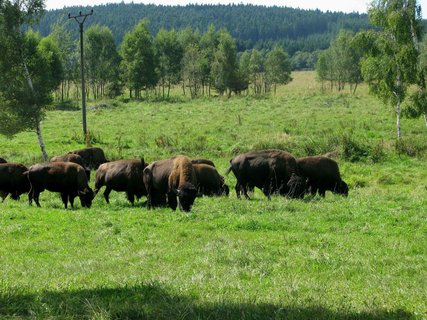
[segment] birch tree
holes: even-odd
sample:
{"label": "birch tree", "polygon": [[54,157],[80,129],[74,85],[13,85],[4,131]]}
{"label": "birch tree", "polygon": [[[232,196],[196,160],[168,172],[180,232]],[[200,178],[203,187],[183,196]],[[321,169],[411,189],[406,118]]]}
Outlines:
{"label": "birch tree", "polygon": [[366,46],[367,53],[366,57],[362,60],[362,73],[365,80],[369,85],[371,91],[385,102],[390,104],[394,107],[396,116],[396,128],[398,140],[402,137],[401,128],[402,104],[407,96],[409,86],[417,83],[418,77],[418,58],[419,54],[417,46],[421,31],[421,11],[415,0],[376,0],[371,3],[369,11],[369,18],[372,24],[380,29],[377,31],[372,31],[359,35],[359,39],[363,39],[362,43]]}
{"label": "birch tree", "polygon": [[55,74],[55,68],[59,62],[59,56],[51,42],[44,44],[34,32],[25,32],[25,28],[34,24],[42,12],[44,7],[43,0],[14,1],[2,0],[0,4],[0,53],[0,133],[10,137],[22,131],[36,131],[41,151],[46,161],[48,158],[41,130],[41,122],[43,118],[45,108],[51,101],[51,93],[58,85],[58,78]]}

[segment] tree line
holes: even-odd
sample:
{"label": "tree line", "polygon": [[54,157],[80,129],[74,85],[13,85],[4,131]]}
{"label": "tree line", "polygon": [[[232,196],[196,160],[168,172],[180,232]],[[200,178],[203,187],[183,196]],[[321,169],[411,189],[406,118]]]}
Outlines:
{"label": "tree line", "polygon": [[[88,84],[87,95],[95,100],[106,97],[115,97],[128,90],[130,98],[141,99],[143,95],[154,94],[158,97],[168,98],[172,87],[179,85],[182,89],[182,93],[193,98],[205,95],[211,95],[213,90],[220,95],[239,94],[243,91],[257,95],[266,94],[274,90],[278,84],[285,84],[290,81],[291,61],[285,50],[278,46],[267,52],[254,49],[238,54],[236,41],[226,29],[217,29],[211,24],[205,34],[187,27],[181,31],[161,29],[153,38],[150,33],[148,20],[141,20],[134,28],[126,34],[119,48],[116,47],[112,31],[107,26],[93,25],[86,30],[84,39],[86,76]],[[57,54],[61,62],[55,72],[61,79],[57,96],[62,101],[70,99],[70,94],[74,93],[74,98],[78,98],[79,72],[78,46],[70,31],[62,24],[57,23],[53,26],[51,34],[45,38],[56,44]]]}

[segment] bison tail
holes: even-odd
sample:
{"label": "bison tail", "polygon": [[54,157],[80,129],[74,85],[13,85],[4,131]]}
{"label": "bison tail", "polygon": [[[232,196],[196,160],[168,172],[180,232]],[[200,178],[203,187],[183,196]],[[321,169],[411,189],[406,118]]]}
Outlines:
{"label": "bison tail", "polygon": [[230,165],[227,169],[225,173],[225,176],[229,176],[228,175],[231,171],[232,170],[232,166]]}

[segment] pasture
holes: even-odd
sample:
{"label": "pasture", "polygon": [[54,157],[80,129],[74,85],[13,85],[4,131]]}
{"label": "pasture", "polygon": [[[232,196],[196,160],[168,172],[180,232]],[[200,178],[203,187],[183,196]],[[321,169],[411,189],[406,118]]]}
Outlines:
{"label": "pasture", "polygon": [[[133,208],[122,194],[112,192],[108,206],[100,193],[95,199],[91,209],[82,209],[77,201],[76,210],[64,210],[59,195],[45,191],[40,196],[42,208],[29,207],[25,195],[18,201],[7,199],[0,206],[0,318],[122,319],[426,319],[427,312],[427,130],[422,120],[403,119],[403,141],[396,144],[394,111],[369,95],[364,85],[354,94],[322,91],[311,72],[293,73],[294,81],[279,90],[276,96],[261,98],[242,96],[228,99],[219,97],[190,100],[176,93],[169,101],[128,101],[124,99],[88,104],[88,127],[91,131],[92,145],[103,148],[108,159],[143,157],[149,162],[179,154],[213,159],[222,175],[233,155],[254,149],[281,148],[297,156],[331,153],[337,156],[342,177],[350,186],[348,199],[328,193],[325,198],[308,196],[303,200],[292,200],[275,196],[269,202],[258,189],[251,200],[237,200],[234,191],[235,177],[231,174],[225,178],[232,192],[228,198],[197,198],[191,213],[173,212],[167,208],[148,211],[143,205],[144,198]],[[48,112],[42,126],[48,153],[52,156],[83,147],[79,111],[53,110]],[[36,135],[30,132],[20,134],[11,140],[0,136],[0,157],[28,165],[41,160]]]}

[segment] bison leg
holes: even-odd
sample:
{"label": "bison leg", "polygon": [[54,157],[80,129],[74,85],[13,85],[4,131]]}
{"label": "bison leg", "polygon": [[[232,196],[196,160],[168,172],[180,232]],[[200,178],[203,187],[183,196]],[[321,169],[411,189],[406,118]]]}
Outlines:
{"label": "bison leg", "polygon": [[75,193],[71,193],[69,194],[68,195],[68,199],[70,203],[72,209],[73,207],[74,209],[74,200],[76,196],[76,194]]}
{"label": "bison leg", "polygon": [[167,194],[168,198],[168,203],[170,208],[175,211],[177,207],[178,203],[177,204],[177,199],[176,195],[172,192],[170,192]]}
{"label": "bison leg", "polygon": [[103,194],[105,199],[108,205],[110,203],[109,200],[109,196],[112,190],[112,189],[107,186]]}
{"label": "bison leg", "polygon": [[65,207],[65,209],[67,209],[68,199],[68,194],[66,193],[61,193],[61,198],[63,203]]}
{"label": "bison leg", "polygon": [[35,202],[37,206],[37,207],[41,207],[39,200],[39,198],[40,192],[38,191],[33,191],[33,197]]}
{"label": "bison leg", "polygon": [[2,202],[4,202],[4,201],[8,195],[8,193],[3,191],[0,191],[0,197],[2,198]]}
{"label": "bison leg", "polygon": [[320,196],[325,197],[325,192],[327,191],[323,188],[319,188],[319,194]]}
{"label": "bison leg", "polygon": [[126,192],[126,195],[129,202],[131,202],[132,206],[134,206],[134,204],[135,198],[133,193],[131,192]]}
{"label": "bison leg", "polygon": [[241,199],[241,193],[240,184],[238,181],[235,186],[235,189],[237,198]]}

